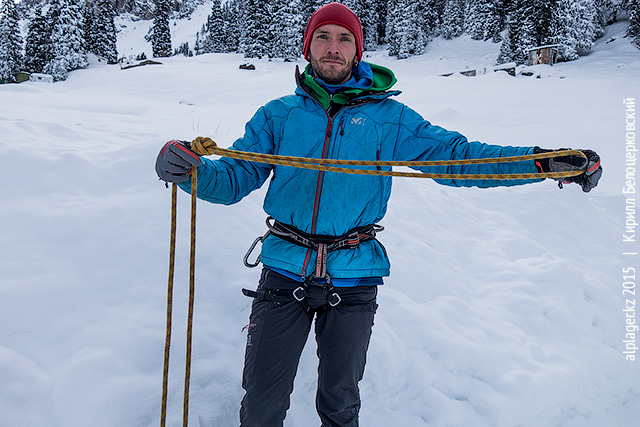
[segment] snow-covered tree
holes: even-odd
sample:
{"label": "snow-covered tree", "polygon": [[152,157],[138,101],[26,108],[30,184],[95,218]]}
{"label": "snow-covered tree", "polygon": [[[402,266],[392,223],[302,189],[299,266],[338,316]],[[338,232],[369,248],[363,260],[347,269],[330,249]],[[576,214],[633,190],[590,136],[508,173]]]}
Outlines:
{"label": "snow-covered tree", "polygon": [[464,28],[464,0],[446,0],[440,32],[443,38],[450,39],[460,36],[463,32]]}
{"label": "snow-covered tree", "polygon": [[423,26],[423,31],[425,35],[425,46],[429,39],[440,34],[440,30],[442,22],[442,16],[444,12],[445,4],[444,0],[419,0],[415,5],[417,13],[421,15]]}
{"label": "snow-covered tree", "polygon": [[278,6],[273,17],[272,32],[274,35],[270,56],[275,57],[282,58],[287,61],[292,61],[298,59],[302,54],[302,42],[305,23],[302,19],[300,8],[299,0],[284,0],[283,4]]}
{"label": "snow-covered tree", "polygon": [[464,32],[470,35],[473,40],[487,40],[492,39],[499,42],[503,17],[502,0],[467,0],[464,16]]}
{"label": "snow-covered tree", "polygon": [[204,52],[224,52],[228,51],[226,47],[226,26],[223,17],[221,4],[220,0],[213,0],[211,13],[208,17],[206,26],[207,34],[203,44]]}
{"label": "snow-covered tree", "polygon": [[51,55],[52,59],[43,67],[43,72],[53,75],[55,81],[65,80],[69,71],[86,67],[88,62],[84,46],[84,36],[81,13],[78,0],[53,0],[47,14],[47,19],[52,27],[50,38],[52,48]]}
{"label": "snow-covered tree", "polygon": [[559,0],[552,26],[551,36],[548,41],[560,45],[559,52],[559,60],[575,60],[581,55],[587,54],[592,48],[595,40],[598,27],[596,10],[594,0]]}
{"label": "snow-covered tree", "polygon": [[618,4],[619,0],[595,0],[595,5],[597,13],[597,25],[598,23],[597,37],[601,37],[604,35],[606,26],[612,24],[616,20],[618,9]]}
{"label": "snow-covered tree", "polygon": [[18,22],[18,16],[14,0],[2,0],[0,4],[0,80],[15,81],[15,75],[20,71],[23,66],[22,43]]}
{"label": "snow-covered tree", "polygon": [[627,32],[627,36],[632,39],[637,47],[640,48],[640,0],[629,0],[627,6],[628,15],[629,21],[629,27]]}
{"label": "snow-covered tree", "polygon": [[273,38],[272,27],[271,27],[273,11],[269,0],[243,0],[243,24],[240,40],[240,51],[247,58],[261,58],[268,55],[271,49]]}
{"label": "snow-covered tree", "polygon": [[211,12],[202,28],[196,35],[196,41],[194,47],[194,51],[196,55],[215,52],[219,53],[232,52],[238,51],[238,46],[244,15],[241,3],[244,0],[230,0],[221,5],[221,0],[213,0]]}
{"label": "snow-covered tree", "polygon": [[240,0],[228,0],[222,7],[222,11],[225,28],[225,52],[234,52],[238,51],[242,27],[243,26],[241,18],[242,16],[242,12]]}
{"label": "snow-covered tree", "polygon": [[528,49],[538,45],[536,26],[536,5],[534,1],[530,0],[513,0],[509,5],[506,16],[506,35],[501,47],[500,53],[498,59],[498,63],[515,62],[521,64],[526,62]]}
{"label": "snow-covered tree", "polygon": [[188,42],[183,42],[179,47],[175,49],[174,54],[174,55],[178,55],[181,54],[187,57],[192,57],[194,53],[190,50]]}
{"label": "snow-covered tree", "polygon": [[531,12],[534,13],[533,20],[535,23],[536,45],[543,45],[555,43],[553,37],[557,35],[559,29],[558,22],[559,0],[544,0],[535,2],[535,9]]}
{"label": "snow-covered tree", "polygon": [[116,33],[114,21],[115,14],[113,0],[95,0],[91,2],[87,0],[84,6],[84,11],[85,45],[87,50],[106,59],[110,63],[117,63]]}
{"label": "snow-covered tree", "polygon": [[320,7],[330,2],[330,0],[300,0],[300,6],[303,20],[306,24],[313,12],[314,12]]}
{"label": "snow-covered tree", "polygon": [[52,47],[50,37],[52,29],[48,22],[47,17],[42,12],[42,7],[38,6],[33,12],[29,23],[25,46],[25,66],[27,71],[32,73],[35,72],[40,73],[48,62],[53,59],[52,55],[53,45]]}
{"label": "snow-covered tree", "polygon": [[154,0],[115,0],[115,10],[116,14],[128,13],[141,19],[149,20],[153,19],[155,7]]}
{"label": "snow-covered tree", "polygon": [[170,57],[172,52],[171,39],[171,35],[169,26],[170,0],[155,0],[155,5],[154,18],[150,33],[149,40],[152,45],[153,57]]}
{"label": "snow-covered tree", "polygon": [[373,50],[379,43],[379,24],[380,20],[379,7],[380,0],[344,0],[343,3],[353,11],[360,20],[363,28],[363,42],[365,50]]}
{"label": "snow-covered tree", "polygon": [[408,58],[413,55],[418,55],[422,54],[427,43],[427,36],[424,30],[424,19],[419,6],[421,5],[410,0],[390,0],[388,4],[389,10],[387,25],[387,40],[389,44],[389,56],[396,56],[400,59]]}

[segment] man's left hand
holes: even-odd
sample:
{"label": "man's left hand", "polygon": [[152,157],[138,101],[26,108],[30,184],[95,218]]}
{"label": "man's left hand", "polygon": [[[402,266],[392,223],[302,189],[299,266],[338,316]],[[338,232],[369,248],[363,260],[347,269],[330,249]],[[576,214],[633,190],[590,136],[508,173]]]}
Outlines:
{"label": "man's left hand", "polygon": [[[602,169],[599,155],[595,151],[586,149],[581,151],[587,158],[585,171],[580,175],[557,179],[558,181],[570,183],[571,182],[579,184],[582,188],[584,192],[588,192],[597,186],[599,180],[602,174]],[[579,169],[585,166],[585,160],[582,156],[570,155],[546,159],[542,159],[535,162],[542,172],[559,172]],[[536,152],[547,152],[556,150],[546,150],[537,148]]]}

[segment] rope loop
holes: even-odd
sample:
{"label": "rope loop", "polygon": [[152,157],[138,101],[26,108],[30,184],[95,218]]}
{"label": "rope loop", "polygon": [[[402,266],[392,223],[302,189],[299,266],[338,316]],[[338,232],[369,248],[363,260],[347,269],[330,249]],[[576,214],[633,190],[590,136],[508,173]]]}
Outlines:
{"label": "rope loop", "polygon": [[[528,155],[491,158],[451,160],[421,161],[373,161],[355,160],[323,159],[248,152],[231,149],[224,149],[214,145],[207,148],[207,155],[212,154],[235,159],[267,164],[287,166],[306,169],[352,174],[391,176],[417,178],[480,180],[516,180],[520,179],[563,178],[580,175],[585,171],[588,160],[585,154],[578,150],[561,150]],[[390,167],[395,166],[418,167],[429,167],[459,165],[469,165],[516,162],[528,161],[538,159],[561,157],[571,155],[579,156],[585,158],[585,167],[567,171],[505,174],[458,174],[405,172],[373,169],[349,168],[343,166]]]}

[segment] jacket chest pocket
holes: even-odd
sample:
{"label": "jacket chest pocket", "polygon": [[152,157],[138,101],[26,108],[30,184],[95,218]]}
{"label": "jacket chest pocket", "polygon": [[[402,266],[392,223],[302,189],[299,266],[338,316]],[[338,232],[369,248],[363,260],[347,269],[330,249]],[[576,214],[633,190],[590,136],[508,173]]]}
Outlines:
{"label": "jacket chest pocket", "polygon": [[378,126],[367,116],[355,114],[344,117],[339,120],[336,136],[336,142],[332,150],[334,158],[353,160],[378,160],[380,151],[381,137],[381,132]]}

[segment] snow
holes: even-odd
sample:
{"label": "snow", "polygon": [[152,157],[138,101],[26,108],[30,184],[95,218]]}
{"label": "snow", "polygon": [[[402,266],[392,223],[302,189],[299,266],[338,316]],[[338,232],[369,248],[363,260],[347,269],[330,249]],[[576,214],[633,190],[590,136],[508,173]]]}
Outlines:
{"label": "snow", "polygon": [[[541,78],[511,77],[502,71],[475,77],[440,77],[445,72],[492,65],[500,46],[466,39],[432,41],[424,56],[395,61],[383,51],[369,52],[369,60],[395,70],[402,100],[435,123],[485,142],[526,146],[592,148],[603,156],[604,175],[599,186],[587,195],[573,184],[559,190],[553,180],[521,187],[484,190],[443,187],[429,180],[396,179],[381,239],[390,254],[393,272],[380,290],[378,312],[362,386],[362,426],[632,427],[640,420],[640,362],[624,360],[626,299],[636,297],[623,294],[623,268],[639,268],[636,243],[625,242],[625,177],[625,98],[640,98],[640,52],[624,38],[625,22],[613,25],[588,56],[574,62],[535,68]],[[244,124],[266,101],[294,91],[294,63],[253,59],[256,71],[238,70],[245,58],[232,54],[210,54],[192,58],[172,57],[153,65],[122,70],[116,65],[93,64],[56,84],[28,82],[0,87],[0,175],[2,179],[0,271],[0,426],[83,427],[155,426],[159,424],[168,258],[170,194],[153,172],[158,149],[169,139],[210,136],[225,148],[242,134]],[[244,268],[241,258],[255,237],[264,233],[263,188],[233,207],[198,203],[198,252],[190,410],[190,426],[237,426],[245,334],[251,302],[239,289],[255,287],[260,271]],[[174,328],[170,376],[168,426],[181,425],[188,267],[189,197],[180,192]],[[314,339],[310,339],[301,361],[286,427],[319,425],[314,406],[316,367]],[[132,46],[135,54],[145,50],[137,32],[122,32],[117,47]],[[202,22],[184,23],[196,33]],[[128,22],[139,31],[148,21]]]}

